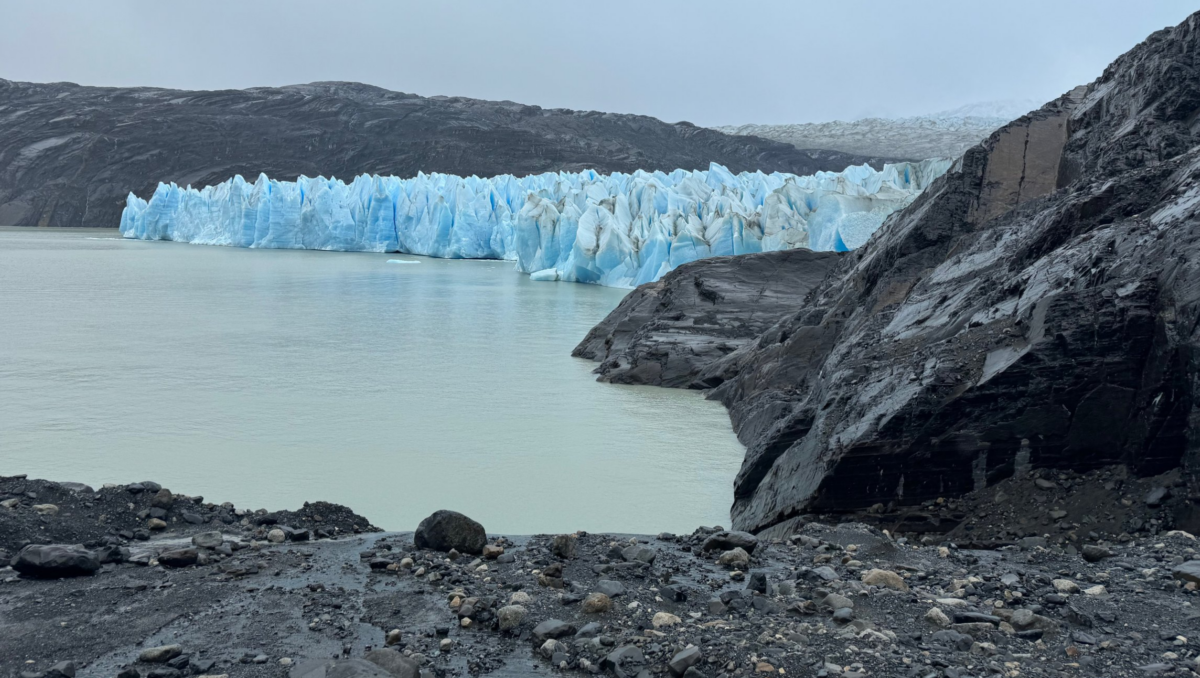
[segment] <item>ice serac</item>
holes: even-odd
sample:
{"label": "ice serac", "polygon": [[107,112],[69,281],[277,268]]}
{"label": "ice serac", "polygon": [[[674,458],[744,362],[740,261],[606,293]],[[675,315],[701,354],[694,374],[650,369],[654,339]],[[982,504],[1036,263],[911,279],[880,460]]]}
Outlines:
{"label": "ice serac", "polygon": [[485,178],[423,173],[413,178],[361,175],[348,184],[336,179],[300,177],[296,182],[278,181],[261,174],[253,184],[238,176],[220,184],[199,189],[161,183],[148,201],[129,194],[119,230],[127,238],[245,247],[407,253],[442,258],[507,259],[536,280],[561,280],[627,288],[656,280],[682,264],[707,257],[806,248],[821,251],[846,251],[862,245],[891,213],[909,204],[927,185],[950,168],[948,159],[886,165],[881,172],[865,165],[807,176],[762,172],[734,174],[714,163],[705,171],[646,172],[599,174],[593,171]]}

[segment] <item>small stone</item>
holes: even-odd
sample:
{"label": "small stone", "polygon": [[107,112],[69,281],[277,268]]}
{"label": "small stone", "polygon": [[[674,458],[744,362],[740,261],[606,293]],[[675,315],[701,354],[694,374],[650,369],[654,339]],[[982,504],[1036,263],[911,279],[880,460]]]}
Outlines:
{"label": "small stone", "polygon": [[593,614],[598,614],[608,612],[612,606],[612,599],[603,593],[596,592],[588,595],[582,602],[581,609],[584,613]]}
{"label": "small stone", "polygon": [[400,629],[393,629],[387,633],[385,639],[385,646],[389,647],[400,644],[402,641],[402,635]]}
{"label": "small stone", "polygon": [[151,530],[158,531],[163,530],[167,528],[167,524],[164,520],[157,518],[152,518],[147,521],[147,528]]}
{"label": "small stone", "polygon": [[192,537],[192,544],[197,547],[202,548],[214,549],[220,546],[223,542],[223,538],[221,532],[217,531],[209,531],[197,534]]}
{"label": "small stone", "polygon": [[672,675],[677,676],[683,676],[689,668],[701,661],[702,657],[700,649],[694,646],[689,646],[674,655],[668,662],[668,667]]}
{"label": "small stone", "polygon": [[941,628],[947,628],[950,626],[951,622],[948,616],[939,607],[932,607],[924,615],[925,620]]}
{"label": "small stone", "polygon": [[59,506],[52,504],[38,504],[31,507],[35,512],[41,515],[52,516],[57,515],[59,511]]}
{"label": "small stone", "polygon": [[1034,485],[1040,489],[1049,490],[1053,489],[1057,487],[1056,483],[1047,479],[1037,478]]}
{"label": "small stone", "polygon": [[1084,545],[1081,552],[1085,561],[1095,563],[1112,556],[1113,554],[1110,550],[1104,547],[1096,545]]}
{"label": "small stone", "polygon": [[532,631],[534,637],[542,641],[546,639],[555,639],[574,634],[575,627],[561,620],[551,619],[538,624]]}
{"label": "small stone", "polygon": [[775,673],[776,671],[775,667],[771,664],[766,662],[757,662],[755,665],[755,673]]}
{"label": "small stone", "polygon": [[274,528],[267,533],[267,541],[274,543],[283,543],[286,539],[286,534],[282,529]]}
{"label": "small stone", "polygon": [[576,554],[578,536],[574,534],[561,534],[554,536],[552,544],[552,552],[558,557],[564,559],[574,558]]}
{"label": "small stone", "polygon": [[1152,489],[1145,497],[1145,504],[1149,507],[1154,508],[1160,506],[1166,499],[1170,497],[1170,491],[1165,487],[1160,486]]}
{"label": "small stone", "polygon": [[649,564],[653,563],[657,555],[657,551],[651,548],[639,544],[635,544],[625,548],[622,552],[622,556],[626,562],[640,562]]}
{"label": "small stone", "polygon": [[739,547],[723,552],[717,561],[718,565],[731,569],[738,569],[747,567],[749,564],[749,554],[743,548]]}
{"label": "small stone", "polygon": [[1080,592],[1080,587],[1073,581],[1066,579],[1056,579],[1051,582],[1056,591],[1062,594],[1072,594]]}
{"label": "small stone", "polygon": [[164,488],[158,490],[152,498],[151,501],[151,507],[168,510],[173,506],[175,499],[170,490]]}
{"label": "small stone", "polygon": [[611,598],[616,598],[626,594],[626,590],[623,584],[620,582],[609,580],[598,580],[595,586],[596,591],[602,593]]}
{"label": "small stone", "polygon": [[1107,592],[1105,586],[1101,585],[1096,585],[1083,590],[1083,594],[1092,596],[1105,595]]}
{"label": "small stone", "polygon": [[849,608],[853,609],[855,605],[853,601],[846,597],[836,593],[830,593],[819,602],[819,606],[832,609]]}
{"label": "small stone", "polygon": [[166,551],[158,555],[158,560],[161,565],[168,567],[178,568],[185,567],[197,564],[199,557],[197,550],[193,548],[186,548]]}
{"label": "small stone", "polygon": [[499,630],[504,631],[511,630],[519,627],[528,614],[526,608],[520,605],[515,604],[502,607],[496,612],[499,625]]}
{"label": "small stone", "polygon": [[489,560],[495,560],[504,553],[504,548],[500,546],[492,545],[483,546],[482,557]]}
{"label": "small stone", "polygon": [[900,575],[891,571],[879,569],[873,569],[863,573],[861,580],[863,583],[871,586],[876,586],[890,588],[899,591],[909,591],[908,585]]}
{"label": "small stone", "polygon": [[840,624],[846,624],[854,620],[854,610],[848,607],[843,607],[835,610],[832,616],[833,621]]}
{"label": "small stone", "polygon": [[1048,513],[1049,517],[1053,520],[1061,520],[1068,515],[1066,511],[1060,510],[1053,510]]}
{"label": "small stone", "polygon": [[510,598],[510,604],[517,605],[525,605],[531,603],[533,599],[531,595],[524,591],[515,591]]}
{"label": "small stone", "polygon": [[679,617],[673,614],[665,612],[658,612],[653,615],[651,622],[655,629],[660,628],[673,626],[681,623],[682,621]]}
{"label": "small stone", "polygon": [[444,652],[448,652],[452,648],[453,644],[453,640],[449,638],[444,638],[439,641],[439,647],[440,651]]}
{"label": "small stone", "polygon": [[175,644],[169,645],[153,647],[142,650],[139,655],[139,661],[147,663],[164,663],[182,654],[182,646]]}

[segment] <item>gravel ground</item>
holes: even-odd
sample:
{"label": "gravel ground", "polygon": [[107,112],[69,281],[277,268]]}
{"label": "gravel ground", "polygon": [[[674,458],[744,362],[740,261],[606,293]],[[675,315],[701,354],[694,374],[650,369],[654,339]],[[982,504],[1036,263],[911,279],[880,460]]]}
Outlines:
{"label": "gravel ground", "polygon": [[[89,543],[94,552],[115,545],[120,555],[93,575],[46,580],[0,569],[0,674],[150,677],[201,675],[314,677],[309,660],[337,660],[339,675],[450,676],[531,676],[553,674],[740,676],[778,674],[808,676],[1103,676],[1190,675],[1200,669],[1192,644],[1200,618],[1195,582],[1200,580],[1194,536],[1146,522],[1109,539],[1057,540],[1069,531],[1059,528],[994,549],[967,549],[923,535],[898,536],[864,523],[807,523],[785,538],[770,539],[700,527],[692,535],[545,535],[518,538],[490,535],[483,555],[416,549],[411,533],[381,533],[343,507],[312,504],[295,513],[242,512],[175,495],[162,529],[148,530],[151,491],[133,494],[125,487],[89,492],[22,478],[0,478],[0,500],[20,499],[0,510],[0,544],[12,551],[28,542]],[[146,649],[175,645],[179,654],[166,663],[138,660]],[[196,563],[171,567],[172,552],[192,548]],[[196,506],[207,521],[196,524],[172,517]],[[363,669],[365,655],[392,669]],[[120,536],[140,528],[150,532],[148,540]],[[36,508],[50,499],[60,502],[58,513]],[[195,546],[208,540],[219,531],[219,547]]]}

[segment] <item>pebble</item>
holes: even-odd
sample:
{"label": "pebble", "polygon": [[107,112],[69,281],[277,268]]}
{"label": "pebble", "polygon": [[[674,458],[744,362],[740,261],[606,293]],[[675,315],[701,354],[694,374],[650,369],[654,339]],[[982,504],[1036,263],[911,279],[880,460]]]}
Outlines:
{"label": "pebble", "polygon": [[276,544],[284,542],[286,539],[286,534],[282,529],[274,528],[267,533],[267,541]]}

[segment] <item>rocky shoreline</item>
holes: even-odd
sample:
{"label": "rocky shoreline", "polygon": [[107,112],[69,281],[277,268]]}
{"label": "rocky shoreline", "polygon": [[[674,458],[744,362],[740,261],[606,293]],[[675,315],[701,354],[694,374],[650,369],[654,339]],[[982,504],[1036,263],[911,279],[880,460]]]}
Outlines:
{"label": "rocky shoreline", "polygon": [[[943,536],[894,533],[862,523],[796,525],[794,533],[778,539],[702,526],[691,534],[494,536],[465,515],[438,512],[411,533],[382,532],[344,506],[313,502],[296,511],[251,511],[180,494],[147,482],[101,488],[16,477],[0,478],[0,547],[11,566],[0,571],[0,673],[17,677],[180,678],[184,676],[399,677],[578,675],[719,677],[778,674],[809,676],[1096,676],[1191,675],[1200,669],[1189,641],[1200,622],[1195,536],[1171,529],[1167,519],[1134,517],[1139,528],[1116,535],[1072,528],[1083,517],[1059,508],[1013,544],[974,550]],[[1040,512],[1090,488],[1111,486],[1129,510],[1162,511],[1173,486],[1168,476],[1145,497],[1127,494],[1144,489],[1109,472],[1089,479],[1034,474],[1010,480],[1046,497],[1045,504],[1006,490]]]}

